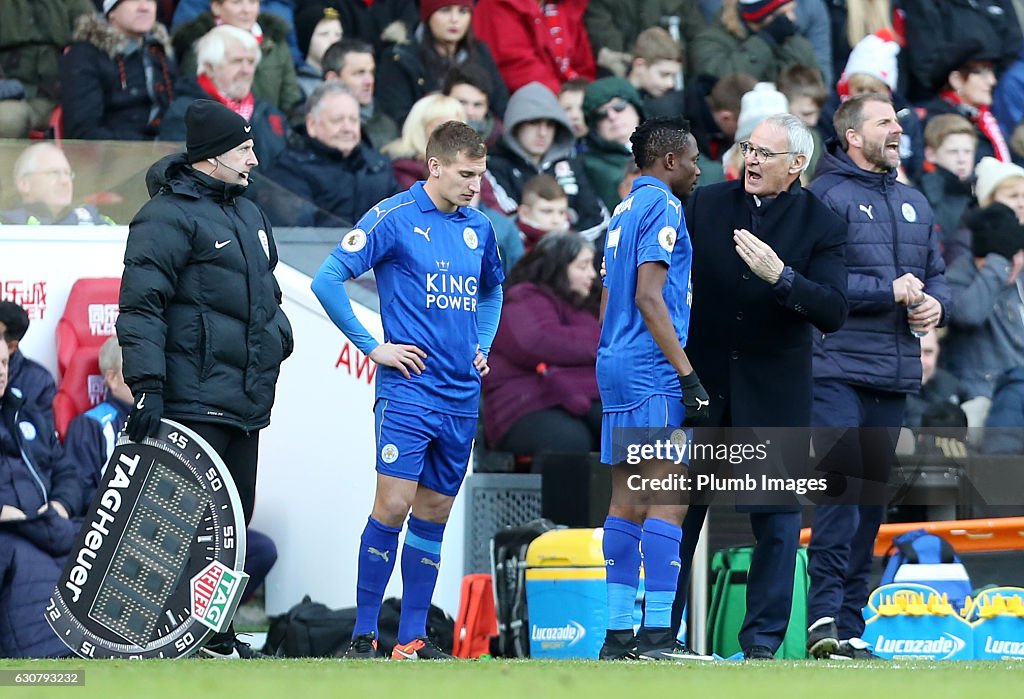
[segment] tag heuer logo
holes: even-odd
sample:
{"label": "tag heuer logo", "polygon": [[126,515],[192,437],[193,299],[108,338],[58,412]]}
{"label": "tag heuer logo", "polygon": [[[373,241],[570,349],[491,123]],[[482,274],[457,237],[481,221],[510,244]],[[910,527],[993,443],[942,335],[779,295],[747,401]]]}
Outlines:
{"label": "tag heuer logo", "polygon": [[243,590],[247,576],[233,571],[217,561],[213,561],[191,581],[192,615],[202,623],[215,631],[219,632],[226,628]]}

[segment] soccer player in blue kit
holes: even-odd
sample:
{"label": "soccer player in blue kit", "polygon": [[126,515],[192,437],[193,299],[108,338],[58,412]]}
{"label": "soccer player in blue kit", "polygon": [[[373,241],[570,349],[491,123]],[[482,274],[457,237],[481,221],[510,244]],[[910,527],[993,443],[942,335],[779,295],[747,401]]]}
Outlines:
{"label": "soccer player in blue kit", "polygon": [[[377,365],[375,415],[377,484],[373,507],[360,540],[357,579],[357,620],[346,658],[377,658],[377,624],[384,591],[394,567],[402,524],[409,518],[401,558],[403,594],[397,646],[392,651],[392,659],[452,659],[426,636],[426,618],[439,571],[442,536],[453,502],[465,476],[477,422],[481,377],[488,373],[487,356],[497,328],[501,309],[503,273],[490,221],[468,204],[479,190],[486,163],[486,147],[474,130],[465,124],[449,120],[431,134],[426,149],[428,177],[406,191],[381,202],[363,216],[322,265],[311,287],[337,327]],[[376,274],[385,342],[379,344],[356,319],[343,283],[372,268]]]}
{"label": "soccer player in blue kit", "polygon": [[[676,117],[646,120],[631,135],[632,151],[641,172],[628,195],[616,208],[607,231],[602,312],[603,322],[596,367],[603,407],[601,461],[612,467],[612,497],[604,529],[603,547],[606,565],[609,615],[605,642],[599,657],[608,660],[635,658],[654,660],[686,659],[692,655],[674,639],[670,626],[670,616],[678,579],[681,524],[687,510],[680,495],[630,489],[631,475],[654,480],[681,473],[684,467],[669,460],[647,460],[631,466],[626,460],[628,444],[662,429],[699,424],[708,414],[709,398],[684,352],[689,322],[689,293],[692,250],[680,200],[692,191],[699,175],[698,149],[687,122]],[[634,637],[633,610],[639,583],[641,553],[645,575],[645,608],[643,625]]]}

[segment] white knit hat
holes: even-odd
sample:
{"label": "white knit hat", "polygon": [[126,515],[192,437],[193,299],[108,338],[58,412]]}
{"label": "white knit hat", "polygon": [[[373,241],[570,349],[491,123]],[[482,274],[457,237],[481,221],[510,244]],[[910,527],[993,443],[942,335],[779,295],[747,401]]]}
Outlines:
{"label": "white knit hat", "polygon": [[1002,182],[1010,178],[1024,178],[1024,168],[1012,163],[999,161],[995,158],[986,156],[982,158],[975,168],[976,179],[976,197],[979,203],[983,206],[987,205],[989,199]]}
{"label": "white knit hat", "polygon": [[106,16],[122,1],[120,0],[103,0],[102,9],[103,15]]}
{"label": "white knit hat", "polygon": [[866,36],[853,47],[842,75],[839,82],[845,82],[854,74],[865,74],[877,78],[886,84],[891,91],[895,91],[898,78],[898,70],[897,57],[901,48],[889,31],[883,29],[877,33]]}
{"label": "white knit hat", "polygon": [[744,141],[749,138],[756,126],[769,116],[788,112],[788,100],[783,93],[779,92],[772,82],[760,82],[755,85],[753,89],[744,94],[741,100],[741,105],[735,137],[736,142]]}

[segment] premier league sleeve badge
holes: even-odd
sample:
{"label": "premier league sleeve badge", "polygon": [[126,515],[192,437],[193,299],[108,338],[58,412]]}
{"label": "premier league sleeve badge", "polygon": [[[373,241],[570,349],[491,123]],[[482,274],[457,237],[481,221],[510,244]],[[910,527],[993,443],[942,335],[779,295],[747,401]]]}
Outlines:
{"label": "premier league sleeve badge", "polygon": [[135,444],[122,435],[112,456],[45,612],[50,626],[71,650],[82,657],[132,659],[185,657],[199,649],[211,634],[227,629],[249,578],[242,570],[245,556],[245,521],[234,482],[219,455],[201,437],[182,425],[164,418],[158,435]]}

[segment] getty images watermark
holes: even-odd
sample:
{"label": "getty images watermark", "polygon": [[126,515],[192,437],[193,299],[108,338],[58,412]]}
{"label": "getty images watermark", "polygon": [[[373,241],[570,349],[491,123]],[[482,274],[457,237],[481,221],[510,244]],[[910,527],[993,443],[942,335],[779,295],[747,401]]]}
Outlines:
{"label": "getty images watermark", "polygon": [[[806,495],[826,491],[828,484],[824,475],[788,475],[779,472],[779,458],[771,450],[772,440],[768,438],[761,441],[740,442],[729,439],[721,441],[702,441],[695,439],[692,430],[676,429],[665,435],[654,435],[648,430],[643,434],[635,434],[635,430],[621,430],[624,439],[625,463],[632,466],[651,461],[669,462],[680,467],[680,471],[652,478],[636,473],[627,477],[627,487],[634,492],[734,493]],[[727,467],[726,471],[704,472],[683,467],[701,463],[713,463]],[[637,436],[642,439],[629,441]]]}

